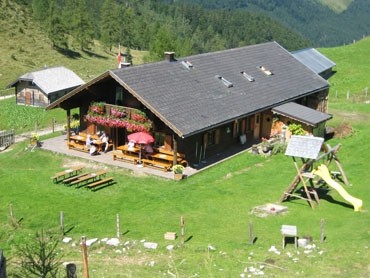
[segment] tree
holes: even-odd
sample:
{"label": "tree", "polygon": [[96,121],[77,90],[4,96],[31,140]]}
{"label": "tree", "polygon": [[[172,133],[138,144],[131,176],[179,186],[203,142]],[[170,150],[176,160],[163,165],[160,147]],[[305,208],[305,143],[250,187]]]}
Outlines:
{"label": "tree", "polygon": [[60,236],[56,236],[51,232],[45,232],[42,229],[41,232],[36,232],[35,237],[28,240],[25,244],[17,246],[17,254],[20,259],[20,266],[19,277],[32,277],[32,276],[45,278],[48,277],[55,277],[58,273],[61,262],[60,263],[61,257],[58,252],[57,248],[60,241]]}
{"label": "tree", "polygon": [[53,1],[50,6],[49,15],[47,23],[47,28],[48,36],[52,43],[52,47],[67,48],[68,46],[67,39],[65,35],[66,32],[59,15],[58,10],[55,3]]}
{"label": "tree", "polygon": [[121,32],[120,32],[122,20],[119,13],[120,9],[115,0],[104,0],[101,10],[101,19],[100,26],[101,40],[105,46],[109,47],[110,52],[113,45],[118,43],[121,41],[120,38]]}
{"label": "tree", "polygon": [[47,0],[32,0],[32,8],[34,15],[36,19],[41,21],[42,22],[44,21],[48,14],[49,8],[49,1]]}

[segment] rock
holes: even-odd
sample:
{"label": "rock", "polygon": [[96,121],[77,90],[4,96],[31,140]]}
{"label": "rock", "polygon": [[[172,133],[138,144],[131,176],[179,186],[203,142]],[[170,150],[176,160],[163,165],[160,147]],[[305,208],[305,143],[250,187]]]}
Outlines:
{"label": "rock", "polygon": [[174,245],[169,245],[165,248],[170,251],[174,249]]}
{"label": "rock", "polygon": [[107,240],[106,244],[109,245],[114,246],[118,246],[120,242],[118,238],[112,238],[108,240]]}
{"label": "rock", "polygon": [[62,241],[65,243],[69,243],[72,239],[71,237],[64,237]]}
{"label": "rock", "polygon": [[98,238],[92,238],[94,239],[90,239],[86,240],[86,246],[90,246],[97,242],[98,240]]}
{"label": "rock", "polygon": [[151,242],[144,242],[144,247],[148,249],[157,249],[158,245],[157,243]]}
{"label": "rock", "polygon": [[299,247],[303,247],[303,248],[307,246],[308,242],[309,241],[305,238],[302,238],[298,239],[298,245]]}
{"label": "rock", "polygon": [[209,249],[207,250],[214,251],[217,249],[213,246],[209,245],[208,248]]}

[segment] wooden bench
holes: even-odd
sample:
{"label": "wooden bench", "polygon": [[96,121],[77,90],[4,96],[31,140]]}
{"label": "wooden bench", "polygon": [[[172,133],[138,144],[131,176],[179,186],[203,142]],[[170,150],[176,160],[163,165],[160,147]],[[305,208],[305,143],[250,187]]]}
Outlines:
{"label": "wooden bench", "polygon": [[[168,150],[161,148],[153,148],[155,154],[156,153],[163,154],[168,156],[172,158],[172,162],[173,161],[174,153],[172,150]],[[188,163],[185,158],[185,155],[181,153],[177,153],[177,164],[181,164],[182,166],[187,167],[188,165]]]}
{"label": "wooden bench", "polygon": [[168,162],[162,162],[157,160],[153,160],[144,158],[140,160],[142,161],[144,166],[147,167],[158,168],[163,169],[166,173],[170,168],[171,170],[172,164]]}
{"label": "wooden bench", "polygon": [[105,186],[107,186],[112,182],[114,181],[113,177],[109,177],[107,178],[101,179],[92,183],[88,184],[87,187],[87,188],[92,189],[97,187],[98,186],[105,184]]}
{"label": "wooden bench", "polygon": [[55,184],[56,183],[57,183],[73,176],[75,176],[80,172],[81,172],[84,167],[82,166],[77,166],[70,168],[56,174],[52,177],[51,178]]}
{"label": "wooden bench", "polygon": [[71,142],[66,143],[68,144],[68,148],[71,149],[72,149],[84,152],[89,153],[89,149],[86,145],[82,144],[81,144],[74,142],[71,141]]}
{"label": "wooden bench", "polygon": [[80,178],[88,175],[90,173],[84,173],[82,174],[68,178],[63,180],[63,183],[67,184],[76,180]]}
{"label": "wooden bench", "polygon": [[73,181],[68,184],[70,185],[74,185],[79,184],[78,188],[79,187],[83,187],[82,186],[87,183],[92,179],[94,181],[101,178],[103,176],[105,176],[108,171],[106,170],[102,170],[95,173],[88,173],[88,174]]}
{"label": "wooden bench", "polygon": [[120,160],[126,162],[132,163],[137,165],[138,157],[133,155],[123,153],[122,151],[116,150],[114,151],[113,152],[113,160]]}

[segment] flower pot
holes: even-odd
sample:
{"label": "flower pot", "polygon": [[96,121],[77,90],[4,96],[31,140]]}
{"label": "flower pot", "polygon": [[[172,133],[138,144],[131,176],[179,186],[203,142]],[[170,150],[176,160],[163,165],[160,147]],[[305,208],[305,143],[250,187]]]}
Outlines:
{"label": "flower pot", "polygon": [[34,146],[38,145],[38,140],[35,139],[31,139],[31,142],[30,142],[32,146]]}
{"label": "flower pot", "polygon": [[177,180],[181,180],[183,177],[183,173],[174,173],[174,179]]}

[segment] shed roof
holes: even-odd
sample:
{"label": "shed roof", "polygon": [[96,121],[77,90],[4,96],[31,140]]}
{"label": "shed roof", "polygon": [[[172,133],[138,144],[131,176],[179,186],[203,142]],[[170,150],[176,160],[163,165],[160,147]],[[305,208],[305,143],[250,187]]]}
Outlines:
{"label": "shed roof", "polygon": [[[328,88],[328,84],[326,80],[314,73],[292,56],[288,51],[275,42],[261,44],[191,56],[176,60],[159,62],[112,70],[99,76],[86,84],[76,89],[50,105],[46,109],[51,109],[70,99],[71,100],[81,101],[81,94],[88,94],[90,87],[106,78],[113,78],[126,89],[181,137],[185,137],[223,124],[242,117],[247,116]],[[254,80],[249,81],[244,72]],[[269,69],[271,74],[265,71],[261,69]]]}
{"label": "shed roof", "polygon": [[329,69],[333,68],[336,64],[321,53],[317,50],[313,48],[309,48],[300,50],[297,51],[293,51],[292,54],[296,59],[305,65],[317,74],[320,74],[324,72]]}
{"label": "shed roof", "polygon": [[76,74],[72,71],[62,66],[57,67],[45,68],[40,70],[27,73],[19,77],[15,82],[11,83],[8,87],[13,87],[19,82],[24,81],[28,81],[32,82],[42,90],[45,94],[49,94],[55,92],[66,89],[74,88],[84,84],[84,81]]}
{"label": "shed roof", "polygon": [[273,108],[272,111],[274,113],[289,117],[289,118],[297,120],[310,126],[316,127],[318,124],[328,120],[332,118],[332,116],[328,114],[321,112],[299,104],[292,102],[288,102],[290,103],[283,104]]}

